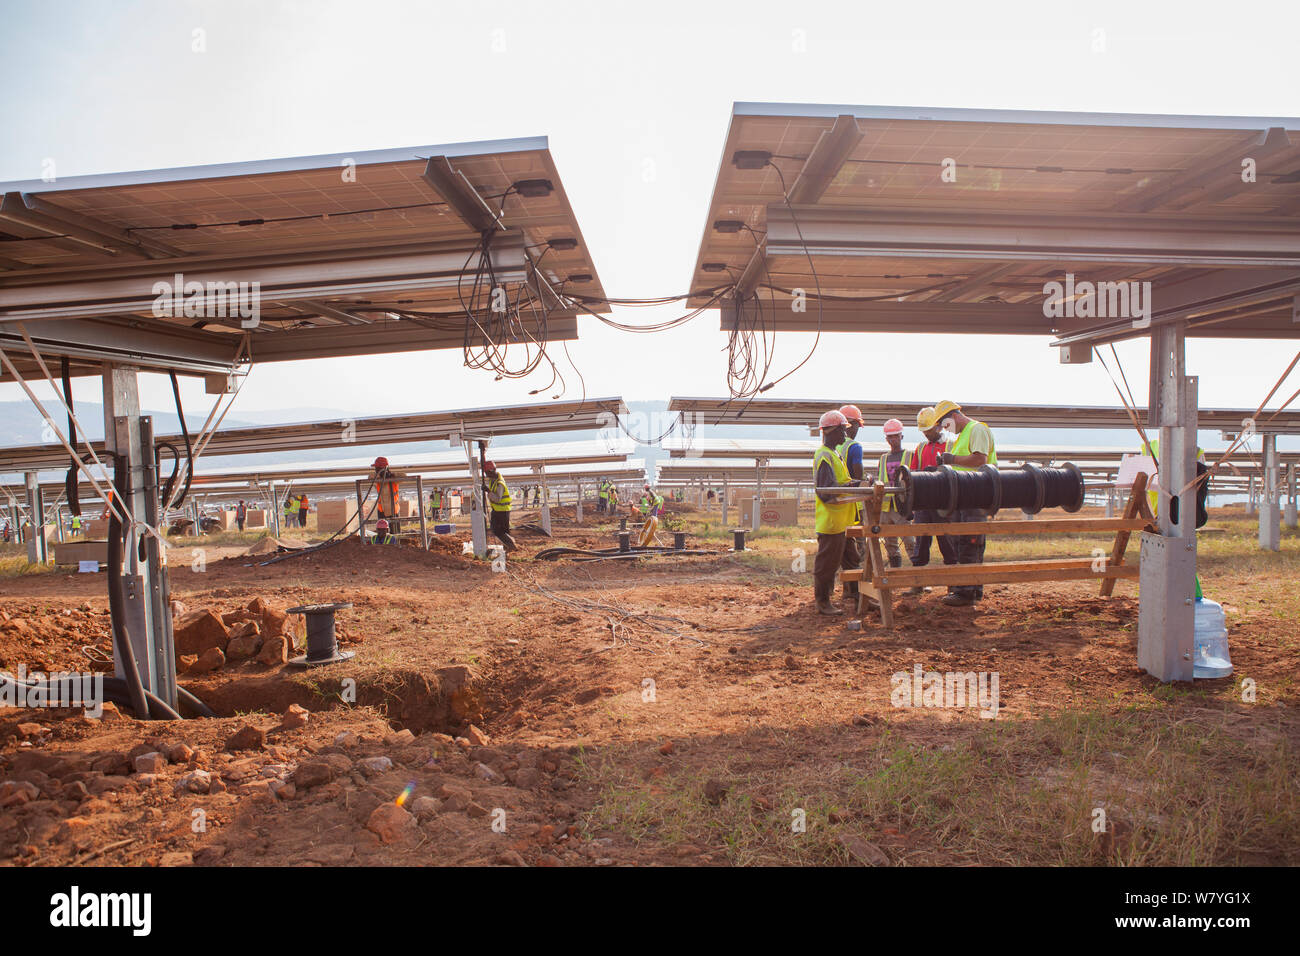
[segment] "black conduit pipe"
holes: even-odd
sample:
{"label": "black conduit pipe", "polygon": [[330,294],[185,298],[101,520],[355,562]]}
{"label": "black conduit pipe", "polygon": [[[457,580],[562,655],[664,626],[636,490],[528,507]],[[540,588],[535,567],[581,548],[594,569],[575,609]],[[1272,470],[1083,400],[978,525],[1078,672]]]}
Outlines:
{"label": "black conduit pipe", "polygon": [[145,690],[139,675],[137,663],[126,625],[125,591],[122,573],[124,562],[124,539],[126,532],[117,516],[117,508],[126,509],[128,475],[122,455],[113,454],[115,507],[110,507],[107,550],[108,593],[113,644],[123,665],[126,685],[132,708],[141,719],[149,719],[149,709]]}

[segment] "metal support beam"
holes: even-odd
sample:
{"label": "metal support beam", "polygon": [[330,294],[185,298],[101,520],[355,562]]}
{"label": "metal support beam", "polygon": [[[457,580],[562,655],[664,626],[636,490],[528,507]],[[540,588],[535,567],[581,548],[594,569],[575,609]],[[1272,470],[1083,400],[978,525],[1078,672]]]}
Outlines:
{"label": "metal support beam", "polygon": [[1194,495],[1190,492],[1181,495],[1177,525],[1171,519],[1170,493],[1177,493],[1195,478],[1197,419],[1197,379],[1185,374],[1185,348],[1183,330],[1178,327],[1163,327],[1152,331],[1151,342],[1150,429],[1159,428],[1159,454],[1158,534],[1142,534],[1138,650],[1138,664],[1161,681],[1190,681],[1193,675],[1194,601],[1196,577],[1196,548]]}
{"label": "metal support beam", "polygon": [[581,482],[576,482],[576,488],[575,511],[575,520],[578,525],[582,524],[583,520],[583,491]]}
{"label": "metal support beam", "polygon": [[811,150],[789,192],[788,196],[790,204],[817,204],[844,164],[861,142],[865,134],[853,115],[841,114],[836,119],[831,129],[823,132]]}
{"label": "metal support beam", "polygon": [[276,482],[272,480],[268,482],[268,492],[270,500],[270,514],[269,512],[270,525],[277,540],[281,534],[280,520],[281,508],[277,494]]}
{"label": "metal support beam", "polygon": [[1290,464],[1287,469],[1287,499],[1285,509],[1285,526],[1294,530],[1297,526],[1297,470],[1295,464]]}
{"label": "metal support beam", "polygon": [[539,465],[537,469],[540,481],[542,501],[540,523],[543,530],[549,537],[552,533],[550,502],[550,496],[545,465]]}
{"label": "metal support beam", "polygon": [[1278,461],[1276,442],[1276,435],[1265,432],[1262,436],[1263,464],[1263,471],[1260,506],[1258,541],[1261,549],[1275,552],[1280,550],[1281,531],[1280,512],[1280,472]]}
{"label": "metal support beam", "polygon": [[764,472],[768,464],[768,458],[755,459],[755,491],[751,509],[751,531],[756,532],[761,528],[762,496]]}
{"label": "metal support beam", "polygon": [[729,493],[727,477],[724,475],[723,480],[722,489],[721,522],[725,530],[728,523],[728,497]]}
{"label": "metal support beam", "polygon": [[363,544],[365,543],[366,513],[364,506],[364,494],[362,488],[362,481],[358,479],[355,483],[355,493],[357,502],[358,532],[359,541]]}
{"label": "metal support beam", "polygon": [[476,557],[481,559],[487,557],[487,531],[481,493],[482,477],[478,459],[474,452],[473,442],[465,438],[464,443],[471,477],[470,484],[470,521],[473,552]]}
{"label": "metal support beam", "polygon": [[[138,533],[130,533],[123,551],[122,585],[125,593],[125,621],[140,678],[145,688],[173,707],[177,706],[176,673],[169,604],[163,557],[156,538],[147,534],[143,558],[140,553]],[[121,502],[128,514],[156,526],[159,508],[157,475],[153,466],[153,438],[152,419],[140,415],[137,368],[106,363],[103,370],[103,398],[106,442],[124,470],[128,491]],[[114,659],[116,676],[125,677],[125,664],[115,648]]]}
{"label": "metal support beam", "polygon": [[25,477],[27,500],[27,507],[32,529],[27,541],[28,561],[33,564],[45,564],[48,560],[43,501],[37,474],[29,471]]}
{"label": "metal support beam", "polygon": [[416,474],[415,479],[417,495],[417,505],[419,509],[421,545],[422,550],[427,551],[429,546],[429,536],[427,520],[426,503],[424,498],[422,476]]}
{"label": "metal support beam", "polygon": [[1256,486],[1255,477],[1252,473],[1248,478],[1245,510],[1245,514],[1249,517],[1256,515]]}

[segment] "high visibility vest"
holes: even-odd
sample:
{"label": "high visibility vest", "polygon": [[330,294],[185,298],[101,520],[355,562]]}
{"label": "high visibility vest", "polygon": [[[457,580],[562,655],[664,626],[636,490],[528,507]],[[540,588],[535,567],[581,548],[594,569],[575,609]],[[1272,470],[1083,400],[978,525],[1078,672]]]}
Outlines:
{"label": "high visibility vest", "polygon": [[383,545],[391,544],[396,540],[391,533],[386,532],[381,535],[375,535],[372,539],[372,543]]}
{"label": "high visibility vest", "polygon": [[908,462],[908,468],[913,471],[922,471],[927,468],[935,466],[941,463],[940,457],[946,445],[942,442],[933,442],[927,441],[918,444],[912,452]]}
{"label": "high visibility vest", "polygon": [[[1159,438],[1155,438],[1142,445],[1141,454],[1159,461]],[[1149,489],[1146,494],[1153,515],[1157,515],[1158,491]],[[1201,447],[1197,446],[1196,450],[1197,456],[1197,461],[1205,463],[1205,453]]]}
{"label": "high visibility vest", "polygon": [[[837,455],[845,465],[847,470],[849,458],[849,452],[854,445],[861,447],[859,442],[853,438],[847,438],[835,450]],[[863,506],[861,502],[854,502],[854,508],[853,521],[856,523],[860,522],[862,513]],[[853,474],[849,471],[850,479]]]}
{"label": "high visibility vest", "polygon": [[398,483],[393,481],[379,482],[377,499],[378,511],[380,515],[395,517],[397,513],[397,504],[399,489]]}
{"label": "high visibility vest", "polygon": [[609,485],[602,483],[599,487],[599,498],[607,500],[609,496]]}
{"label": "high visibility vest", "polygon": [[509,512],[511,508],[512,496],[503,478],[499,474],[490,482],[488,491],[491,510],[499,512]]}
{"label": "high visibility vest", "polygon": [[80,516],[73,516],[71,524],[74,530],[80,530],[82,525],[82,520]]}
{"label": "high visibility vest", "polygon": [[[878,462],[877,480],[887,486],[893,484],[888,474],[887,463],[887,459],[890,453],[888,452],[881,456]],[[895,510],[895,506],[893,496],[887,494],[884,499],[882,506],[882,512],[890,512]],[[901,457],[896,465],[896,469],[903,464],[905,458]]]}
{"label": "high visibility vest", "polygon": [[[969,421],[955,441],[947,444],[947,451],[955,456],[965,456],[970,454],[970,445],[971,431],[973,426],[984,423]],[[987,464],[996,465],[997,461],[995,448],[991,448],[987,456]],[[968,466],[951,465],[955,470],[976,470]]]}
{"label": "high visibility vest", "polygon": [[[842,534],[853,520],[857,509],[857,503],[853,501],[826,504],[819,495],[815,495],[815,531],[820,534]],[[816,486],[816,476],[823,462],[829,464],[833,472],[835,484],[847,484],[852,480],[846,465],[835,450],[823,445],[816,452],[813,463],[814,475],[814,486]]]}

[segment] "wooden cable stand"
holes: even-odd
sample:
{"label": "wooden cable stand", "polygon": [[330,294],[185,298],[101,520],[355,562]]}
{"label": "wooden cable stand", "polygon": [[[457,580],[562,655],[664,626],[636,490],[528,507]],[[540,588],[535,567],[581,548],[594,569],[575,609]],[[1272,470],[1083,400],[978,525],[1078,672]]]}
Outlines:
{"label": "wooden cable stand", "polygon": [[[1111,596],[1117,578],[1137,579],[1141,568],[1123,563],[1131,533],[1151,528],[1155,520],[1146,497],[1147,476],[1139,472],[1132,487],[1121,518],[1070,517],[1033,520],[928,523],[885,525],[881,521],[886,486],[876,481],[870,496],[862,500],[863,523],[847,528],[847,536],[865,538],[866,554],[863,569],[841,571],[841,582],[859,582],[857,612],[860,617],[868,600],[879,604],[882,625],[892,629],[894,622],[892,600],[895,589],[929,585],[954,586],[1058,580],[1099,579],[1101,596]],[[1094,532],[1115,531],[1115,537],[1109,557],[1096,569],[1096,557],[1062,558],[896,568],[887,566],[881,541],[886,538],[950,535],[1035,534]]]}

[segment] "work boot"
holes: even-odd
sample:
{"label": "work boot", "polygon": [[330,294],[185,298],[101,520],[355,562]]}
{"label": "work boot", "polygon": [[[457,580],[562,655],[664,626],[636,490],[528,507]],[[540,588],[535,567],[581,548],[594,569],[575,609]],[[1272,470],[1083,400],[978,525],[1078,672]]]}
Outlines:
{"label": "work boot", "polygon": [[831,604],[829,600],[818,600],[817,605],[817,610],[819,614],[828,615],[839,615],[843,613],[841,609]]}
{"label": "work boot", "polygon": [[951,593],[942,598],[942,603],[947,606],[956,607],[974,606],[975,602],[974,598],[966,594],[956,593]]}
{"label": "work boot", "polygon": [[929,589],[919,584],[908,589],[906,593],[911,596],[921,596],[928,592]]}

